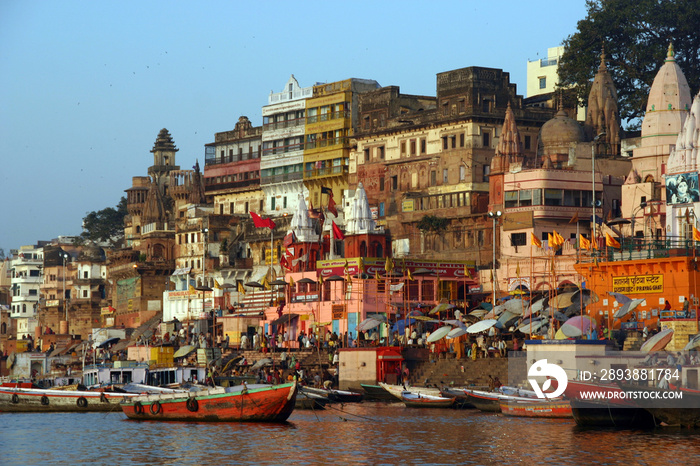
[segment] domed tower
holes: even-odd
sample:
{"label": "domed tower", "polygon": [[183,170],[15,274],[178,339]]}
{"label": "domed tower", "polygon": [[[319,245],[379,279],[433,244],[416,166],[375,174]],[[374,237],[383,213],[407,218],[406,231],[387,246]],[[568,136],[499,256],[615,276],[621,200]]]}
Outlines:
{"label": "domed tower", "polygon": [[589,141],[593,141],[596,136],[604,134],[596,148],[596,154],[616,156],[620,154],[620,120],[617,101],[617,92],[605,62],[605,55],[604,50],[601,54],[601,61],[589,94],[587,115],[584,127],[586,136]]}
{"label": "domed tower", "polygon": [[153,165],[148,170],[148,174],[160,189],[163,195],[168,195],[169,176],[169,172],[173,170],[180,170],[179,166],[175,165],[175,155],[178,150],[175,145],[170,134],[167,129],[163,128],[159,133],[152,150],[154,161]]}
{"label": "domed tower", "polygon": [[585,141],[585,135],[583,129],[578,122],[568,116],[562,107],[560,102],[560,108],[555,117],[545,123],[540,130],[538,153],[542,166],[546,168],[563,168],[569,161],[569,154],[575,152],[577,143]]}

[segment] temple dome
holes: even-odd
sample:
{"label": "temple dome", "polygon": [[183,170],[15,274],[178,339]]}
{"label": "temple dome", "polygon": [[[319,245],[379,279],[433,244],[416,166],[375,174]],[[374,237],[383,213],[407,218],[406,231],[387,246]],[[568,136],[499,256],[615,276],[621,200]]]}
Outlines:
{"label": "temple dome", "polygon": [[569,118],[564,110],[561,108],[555,117],[545,123],[540,130],[540,139],[545,155],[558,154],[568,154],[572,144],[585,141],[585,137],[583,129],[578,122],[573,119]]}
{"label": "temple dome", "polygon": [[669,45],[667,56],[663,65],[657,74],[650,89],[646,110],[642,125],[642,134],[643,142],[645,137],[661,135],[677,134],[681,129],[691,105],[691,95],[689,86],[683,72],[675,61],[673,47]]}

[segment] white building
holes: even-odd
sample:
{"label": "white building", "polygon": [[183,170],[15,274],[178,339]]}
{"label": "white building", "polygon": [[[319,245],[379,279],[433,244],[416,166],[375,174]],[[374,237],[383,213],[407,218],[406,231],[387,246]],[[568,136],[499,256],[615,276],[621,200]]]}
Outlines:
{"label": "white building", "polygon": [[42,282],[43,254],[43,248],[36,246],[22,246],[19,251],[15,251],[11,264],[11,294],[12,298],[10,318],[16,319],[17,339],[23,339],[25,335],[33,335],[37,324],[37,311],[40,295],[40,287]]}

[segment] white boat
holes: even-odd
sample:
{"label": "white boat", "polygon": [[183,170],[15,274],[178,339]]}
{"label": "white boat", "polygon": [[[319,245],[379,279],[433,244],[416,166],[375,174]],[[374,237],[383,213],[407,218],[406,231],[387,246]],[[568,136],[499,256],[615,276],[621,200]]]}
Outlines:
{"label": "white boat", "polygon": [[406,391],[401,394],[401,399],[407,407],[422,408],[448,408],[453,406],[455,399],[453,398],[448,398],[440,396],[435,396],[415,393],[408,391]]}
{"label": "white boat", "polygon": [[87,412],[120,410],[119,404],[122,400],[139,395],[138,394],[74,390],[59,390],[28,388],[0,387],[0,412]]}
{"label": "white boat", "polygon": [[437,388],[415,387],[413,386],[408,390],[402,385],[395,385],[379,382],[378,385],[388,392],[394,396],[397,400],[402,401],[402,395],[404,392],[408,392],[416,394],[428,395],[433,396],[440,396],[440,390]]}

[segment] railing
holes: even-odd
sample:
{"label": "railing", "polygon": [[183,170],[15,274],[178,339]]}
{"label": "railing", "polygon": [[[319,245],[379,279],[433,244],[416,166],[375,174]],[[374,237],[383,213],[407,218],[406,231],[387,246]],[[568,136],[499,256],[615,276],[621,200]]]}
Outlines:
{"label": "railing", "polygon": [[268,148],[263,150],[263,156],[267,156],[271,155],[287,153],[295,151],[299,151],[304,149],[304,142],[299,142],[301,143],[292,144],[285,146],[281,146]]}
{"label": "railing", "polygon": [[338,166],[334,167],[330,167],[307,170],[304,171],[304,179],[308,179],[318,177],[337,175],[344,175],[348,173],[348,170],[346,166]]}
{"label": "railing", "polygon": [[261,184],[269,184],[285,182],[290,181],[301,180],[303,177],[302,172],[292,172],[294,173],[289,173],[269,176],[261,177]]}
{"label": "railing", "polygon": [[226,189],[235,189],[258,185],[261,183],[259,178],[245,180],[232,182],[213,184],[209,184],[205,186],[205,192],[216,191]]}
{"label": "railing", "polygon": [[305,147],[307,150],[322,147],[328,147],[338,145],[345,145],[348,141],[348,137],[338,137],[336,138],[322,139],[306,143]]}
{"label": "railing", "polygon": [[342,111],[325,113],[306,117],[306,124],[313,124],[318,122],[329,121],[342,118],[350,118],[350,112],[344,110]]}
{"label": "railing", "polygon": [[603,239],[597,256],[609,261],[634,260],[660,258],[700,256],[700,243],[695,242],[691,239],[672,238],[668,239],[652,240],[634,237],[636,238],[618,238],[621,248],[606,247]]}
{"label": "railing", "polygon": [[267,123],[263,125],[263,130],[266,131],[294,127],[304,125],[306,119],[303,117],[301,118]]}

